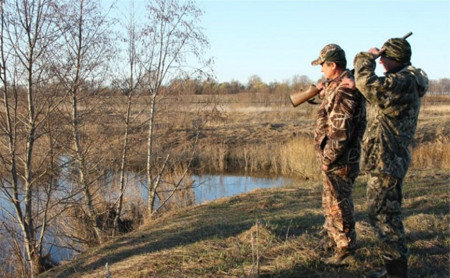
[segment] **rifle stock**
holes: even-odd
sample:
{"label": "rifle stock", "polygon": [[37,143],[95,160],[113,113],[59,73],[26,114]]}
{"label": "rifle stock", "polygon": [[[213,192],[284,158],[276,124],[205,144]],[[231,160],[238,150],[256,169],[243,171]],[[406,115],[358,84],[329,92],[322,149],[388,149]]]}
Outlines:
{"label": "rifle stock", "polygon": [[317,95],[322,90],[319,90],[314,84],[310,84],[312,85],[305,91],[302,91],[293,93],[289,96],[292,104],[295,107],[307,101]]}

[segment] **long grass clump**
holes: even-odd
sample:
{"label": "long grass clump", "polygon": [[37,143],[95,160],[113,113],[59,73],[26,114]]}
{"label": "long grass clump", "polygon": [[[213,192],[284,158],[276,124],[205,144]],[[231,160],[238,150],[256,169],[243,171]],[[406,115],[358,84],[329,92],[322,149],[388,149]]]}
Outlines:
{"label": "long grass clump", "polygon": [[280,152],[280,168],[282,169],[282,173],[286,175],[302,177],[308,179],[312,179],[314,180],[320,178],[320,169],[314,149],[312,137],[300,136],[289,142],[283,146]]}
{"label": "long grass clump", "polygon": [[412,168],[431,169],[446,169],[450,168],[450,142],[449,138],[443,138],[432,142],[428,142],[412,148],[412,161],[411,166]]}

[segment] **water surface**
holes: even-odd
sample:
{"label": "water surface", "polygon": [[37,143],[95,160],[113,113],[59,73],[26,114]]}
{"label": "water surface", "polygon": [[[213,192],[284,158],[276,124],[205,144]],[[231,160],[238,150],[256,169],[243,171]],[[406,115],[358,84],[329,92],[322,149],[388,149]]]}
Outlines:
{"label": "water surface", "polygon": [[198,204],[208,201],[210,201],[224,197],[227,197],[241,194],[260,188],[271,188],[280,186],[290,184],[291,180],[287,178],[277,177],[270,178],[264,177],[265,178],[259,177],[231,175],[203,175],[199,176],[192,176],[194,183],[195,202]]}

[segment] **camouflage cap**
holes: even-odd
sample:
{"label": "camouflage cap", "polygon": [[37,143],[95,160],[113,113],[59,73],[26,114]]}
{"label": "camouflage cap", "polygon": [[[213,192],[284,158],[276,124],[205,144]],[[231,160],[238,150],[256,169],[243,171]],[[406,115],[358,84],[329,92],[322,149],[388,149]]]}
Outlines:
{"label": "camouflage cap", "polygon": [[384,47],[384,51],[381,55],[395,61],[402,63],[408,63],[410,62],[411,54],[411,47],[407,40],[402,38],[392,38],[387,41],[386,41],[382,47],[382,50]]}
{"label": "camouflage cap", "polygon": [[313,65],[320,65],[324,63],[325,62],[340,62],[338,61],[346,62],[345,52],[344,51],[339,45],[335,44],[327,44],[321,51],[318,58],[310,63]]}

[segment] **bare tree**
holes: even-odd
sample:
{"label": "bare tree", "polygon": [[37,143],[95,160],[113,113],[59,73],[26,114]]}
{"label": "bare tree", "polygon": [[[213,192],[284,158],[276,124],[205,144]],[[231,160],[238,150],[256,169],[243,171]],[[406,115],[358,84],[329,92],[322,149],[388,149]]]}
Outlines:
{"label": "bare tree", "polygon": [[296,76],[292,77],[292,83],[291,81],[292,87],[292,89],[295,91],[299,91],[307,89],[312,83],[313,83],[311,79],[304,75],[294,75]]}
{"label": "bare tree", "polygon": [[[3,199],[8,201],[7,218],[11,220],[6,228],[16,247],[24,249],[23,274],[27,274],[29,270],[32,277],[44,270],[44,244],[48,226],[52,218],[48,210],[58,203],[54,199],[56,187],[53,182],[54,166],[57,154],[54,147],[55,139],[52,135],[54,130],[49,120],[52,112],[57,104],[51,98],[52,93],[43,89],[47,81],[45,57],[50,50],[53,42],[59,37],[60,31],[54,23],[53,15],[57,6],[52,0],[42,1],[24,0],[20,1],[0,1],[1,30],[0,47],[0,70],[2,105],[0,128],[5,137],[1,137],[1,162],[6,170],[2,177],[0,188]],[[20,234],[15,233],[20,230]]]}
{"label": "bare tree", "polygon": [[126,110],[124,116],[124,128],[122,140],[122,145],[119,174],[119,190],[115,210],[115,215],[113,223],[114,228],[114,232],[120,231],[119,224],[124,203],[124,197],[127,179],[126,176],[127,172],[130,132],[132,117],[132,112],[133,96],[137,93],[137,89],[142,75],[136,67],[139,58],[137,55],[138,48],[141,44],[139,42],[140,40],[137,28],[137,20],[135,13],[134,1],[130,1],[130,7],[129,14],[125,16],[126,22],[123,22],[126,33],[124,41],[126,42],[126,59],[128,66],[128,70],[123,73],[126,76],[124,84],[121,86],[127,98]]}
{"label": "bare tree", "polygon": [[171,79],[175,79],[187,74],[191,75],[204,73],[203,69],[208,66],[209,61],[202,60],[203,51],[209,44],[199,25],[199,19],[203,12],[190,1],[183,3],[176,0],[156,0],[146,2],[146,19],[143,32],[144,46],[145,51],[141,54],[140,67],[144,68],[145,78],[142,84],[145,90],[150,96],[147,144],[147,160],[146,164],[148,191],[148,217],[153,216],[158,188],[170,159],[169,155],[158,156],[155,149],[155,125],[157,109],[157,103],[171,91],[164,87]]}
{"label": "bare tree", "polygon": [[[72,136],[72,147],[68,153],[73,159],[78,175],[77,179],[83,195],[83,206],[82,211],[85,213],[88,227],[92,227],[97,243],[105,242],[105,235],[100,223],[99,218],[101,213],[96,206],[95,198],[97,189],[96,185],[101,174],[95,169],[98,164],[99,156],[94,153],[100,151],[98,147],[94,147],[92,143],[100,141],[99,134],[95,134],[95,138],[89,137],[89,133],[83,130],[87,123],[88,116],[94,117],[95,108],[99,109],[101,103],[96,97],[95,86],[98,85],[98,80],[103,80],[106,65],[110,58],[112,51],[109,34],[111,34],[109,28],[112,24],[107,19],[100,6],[100,0],[77,0],[68,2],[64,10],[59,13],[59,23],[65,31],[59,50],[53,54],[53,69],[60,82],[64,87],[64,91],[70,95],[70,114],[69,119]],[[90,100],[84,100],[87,96]]]}

